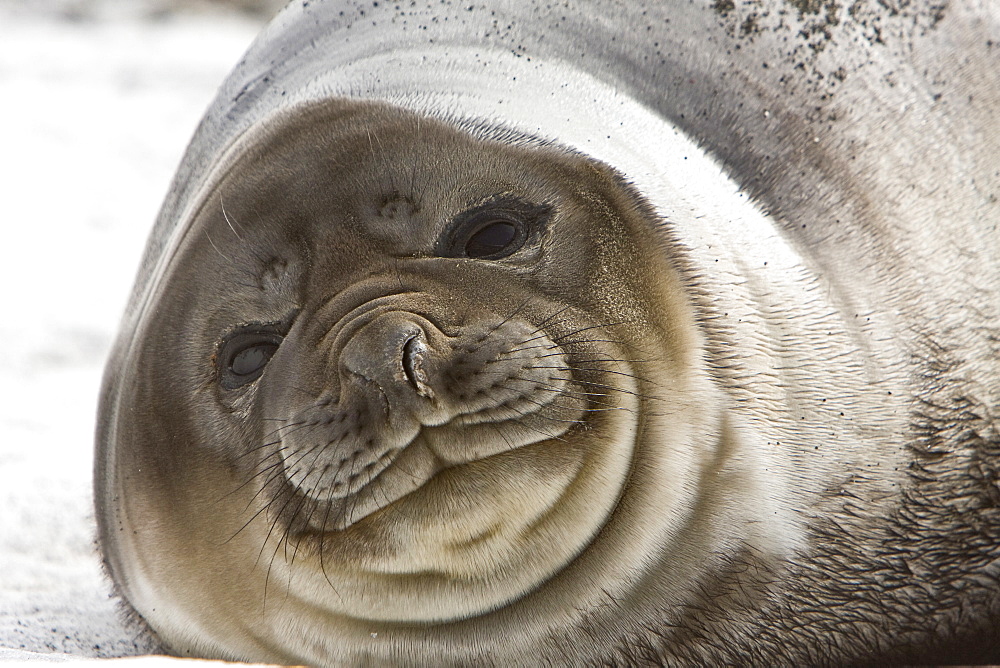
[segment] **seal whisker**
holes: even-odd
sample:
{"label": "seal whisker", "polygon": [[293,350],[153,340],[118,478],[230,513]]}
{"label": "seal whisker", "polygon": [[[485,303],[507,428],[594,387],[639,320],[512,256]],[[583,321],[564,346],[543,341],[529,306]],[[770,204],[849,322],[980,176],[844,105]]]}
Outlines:
{"label": "seal whisker", "polygon": [[[611,397],[615,393],[629,394],[638,397],[655,399],[655,397],[650,397],[627,389],[575,378],[569,382],[592,385],[614,391],[612,392],[581,392],[564,390],[561,383],[565,383],[568,379],[550,376],[547,379],[550,383],[534,378],[526,378],[520,375],[511,376],[507,372],[501,371],[494,372],[484,370],[479,372],[483,375],[495,375],[507,377],[520,382],[533,383],[553,390],[569,396]],[[560,367],[546,366],[532,366],[525,369],[555,369]]]}
{"label": "seal whisker", "polygon": [[[552,400],[547,402],[537,400],[523,394],[517,395],[517,401],[524,401],[535,404],[542,408],[551,408],[558,410],[577,412],[585,410],[579,406],[570,407],[556,402],[561,398],[572,399],[572,397],[557,391],[552,391],[550,396],[553,396]],[[518,392],[518,388],[505,383],[498,386],[498,387]],[[539,413],[533,413],[536,415],[542,415]],[[573,421],[578,423],[578,420]]]}
{"label": "seal whisker", "polygon": [[518,416],[514,419],[521,427],[537,433],[541,435],[546,439],[557,440],[563,442],[569,442],[562,438],[562,434],[553,434],[533,426],[520,421],[536,414],[529,414],[519,410],[512,406],[508,405],[497,407],[513,412]]}
{"label": "seal whisker", "polygon": [[[240,528],[222,543],[223,544],[229,543],[231,541],[252,523],[261,513],[265,512],[267,505],[264,505],[253,514]],[[246,508],[244,510],[245,513]]]}
{"label": "seal whisker", "polygon": [[[260,444],[247,449],[245,452],[235,456],[237,462],[249,456],[276,445],[282,442],[282,437],[280,436],[277,438],[269,441],[265,441]],[[273,454],[272,453],[265,456],[261,461],[265,460]]]}
{"label": "seal whisker", "polygon": [[[618,358],[608,357],[603,357],[587,359],[578,359],[570,357],[573,363],[585,364],[590,363],[613,363],[636,364],[648,364],[659,360],[637,359]],[[558,356],[558,354],[547,354],[545,355],[539,355],[538,358],[542,359],[547,357]]]}
{"label": "seal whisker", "polygon": [[[379,504],[381,508],[387,508],[395,502],[401,499],[391,496],[388,491],[377,485],[372,491],[372,495],[380,494],[383,501]],[[423,477],[415,475],[412,470],[403,466],[398,462],[394,462],[392,466],[419,483],[425,481]],[[409,506],[401,506],[400,504],[396,504],[393,511],[403,517],[412,518],[419,517],[409,510]],[[402,510],[404,507],[408,510]]]}
{"label": "seal whisker", "polygon": [[[609,392],[590,392],[582,389],[572,390],[566,388],[576,382],[575,380],[568,380],[564,378],[549,377],[545,380],[534,378],[526,378],[520,375],[510,376],[510,380],[516,380],[520,382],[531,383],[553,391],[566,396],[583,397],[598,397],[609,398],[614,395]],[[486,375],[507,375],[502,372],[482,372]],[[563,381],[556,384],[556,380]],[[594,399],[588,399],[590,402]]]}
{"label": "seal whisker", "polygon": [[[275,462],[261,469],[244,484],[251,482],[262,475],[267,474],[267,476],[256,492],[251,498],[244,509],[244,513],[273,483],[279,479],[281,475],[286,469],[287,463],[283,457],[278,457]],[[276,469],[269,473],[269,469]]]}
{"label": "seal whisker", "polygon": [[[513,355],[513,353],[517,353],[535,349],[548,350],[552,349],[553,346],[546,344],[537,344],[539,345],[528,346],[514,347],[500,354],[508,357],[505,359],[518,359],[519,357]],[[526,356],[522,359],[530,359],[535,356]],[[538,340],[543,337],[537,337],[531,340]]]}
{"label": "seal whisker", "polygon": [[638,346],[633,345],[614,339],[604,339],[589,338],[572,341],[564,341],[556,345],[565,348],[570,346],[597,343],[606,343],[619,346],[628,349],[633,349],[638,350]]}
{"label": "seal whisker", "polygon": [[[531,333],[540,332],[537,336],[526,338],[521,341],[513,347],[511,349],[512,352],[518,352],[525,349],[529,349],[532,347],[522,347],[526,344],[545,339],[552,340],[546,332],[539,329]],[[558,324],[566,321],[560,321]]]}
{"label": "seal whisker", "polygon": [[[362,498],[361,495],[356,492],[350,496],[350,501],[344,506],[345,510],[344,519],[350,524],[354,524],[355,512]],[[350,467],[349,479],[360,474],[359,467],[359,462],[356,458],[351,460]]]}
{"label": "seal whisker", "polygon": [[[286,497],[280,508],[274,515],[267,533],[262,542],[257,558],[254,563],[254,568],[258,565],[271,538],[283,514],[289,503],[294,500],[296,495],[289,490],[283,490],[282,495]],[[273,564],[273,559],[281,545],[280,537],[278,541],[268,565],[264,580],[264,604],[266,609],[266,602],[270,571]],[[270,510],[271,504],[269,503],[266,507]],[[275,502],[281,497],[275,496]]]}
{"label": "seal whisker", "polygon": [[580,391],[570,391],[552,383],[546,383],[540,380],[515,377],[515,379],[521,382],[530,382],[558,393],[562,396],[579,399],[593,405],[606,407],[601,409],[588,407],[587,411],[608,410],[623,410],[635,413],[631,408],[624,407],[608,402],[601,401],[595,397],[611,398],[612,394],[604,393]]}
{"label": "seal whisker", "polygon": [[595,329],[601,329],[623,325],[629,323],[622,321],[617,322],[612,322],[597,324],[579,328],[575,330],[556,336],[552,337],[553,342],[557,344],[561,341],[572,336]]}
{"label": "seal whisker", "polygon": [[[313,460],[314,464],[318,457],[325,449],[334,443],[328,441],[324,443],[324,439],[318,439],[314,444],[302,451],[295,454],[299,455],[293,460],[287,459],[285,462],[284,470],[289,481],[293,479],[299,469],[299,465],[311,454],[315,451],[318,451],[316,456]],[[306,472],[303,478],[304,481],[312,470],[312,466],[300,469]]]}
{"label": "seal whisker", "polygon": [[308,468],[310,472],[314,469],[316,462],[319,458],[326,450],[328,448],[334,445],[334,441],[327,440],[326,444],[320,447],[321,439],[311,448],[307,451],[299,461],[303,459],[313,450],[317,451],[312,462]]}
{"label": "seal whisker", "polygon": [[[634,364],[640,364],[651,363],[659,360],[635,359],[631,359],[606,357],[601,358],[585,359],[573,359],[574,362],[581,363],[598,363],[603,362],[612,363],[616,362]],[[565,356],[566,352],[559,352],[555,353],[550,353],[535,355],[506,357],[506,359],[543,359],[551,357],[556,357]],[[550,349],[552,347],[546,346],[534,346],[540,348]],[[500,360],[488,360],[487,363],[496,363]]]}
{"label": "seal whisker", "polygon": [[[287,497],[278,512],[274,514],[274,518],[271,522],[267,534],[261,542],[260,549],[257,554],[257,558],[253,564],[255,568],[260,564],[260,560],[268,543],[281,516],[281,513],[296,495],[290,490],[284,488],[279,490],[277,494],[261,508],[258,512],[265,511],[269,512],[273,511],[273,506],[278,504],[283,497]],[[267,581],[265,578],[264,585],[265,598],[267,593]]]}
{"label": "seal whisker", "polygon": [[204,233],[210,244],[215,250],[226,262],[230,264],[235,264],[227,256],[222,253],[211,238],[209,231],[206,229]]}
{"label": "seal whisker", "polygon": [[[287,419],[283,419],[285,423],[261,435],[263,440],[271,439],[275,435],[279,433],[283,429],[290,429],[304,426],[308,424],[306,421],[295,421],[293,422]],[[257,449],[262,446],[256,446],[250,451]],[[272,419],[277,421],[277,418]]]}
{"label": "seal whisker", "polygon": [[[275,466],[279,466],[283,464],[282,460],[279,458],[278,460],[264,468],[248,478],[238,486],[217,499],[218,503],[238,492],[262,475],[269,469]],[[256,496],[250,500],[244,511],[245,512],[253,502],[253,501]],[[261,463],[267,459],[265,458]]]}
{"label": "seal whisker", "polygon": [[337,594],[341,601],[343,600],[328,574],[325,562],[325,541],[328,530],[328,522],[333,505],[332,488],[327,492],[327,498],[325,504],[325,511],[319,534],[319,545],[318,549],[320,562],[320,569],[324,577],[331,588]]}
{"label": "seal whisker", "polygon": [[[271,572],[273,568],[275,558],[281,548],[282,544],[286,542],[287,533],[283,532],[279,538],[270,557],[264,578],[264,588],[261,606],[262,616],[266,616],[268,592]],[[265,545],[262,545],[255,567],[259,561],[263,553],[263,549],[270,538],[278,520],[276,516],[275,522],[272,525],[265,540]],[[289,499],[282,507],[278,514],[279,518],[287,505],[295,495],[290,494]]]}
{"label": "seal whisker", "polygon": [[[405,466],[404,463],[397,458],[393,460],[392,465],[395,469],[402,472],[408,476],[413,480],[418,481],[422,481],[423,477],[418,475],[411,469]],[[411,443],[405,445],[399,448],[396,448],[397,451],[401,451],[413,444],[411,440]]]}
{"label": "seal whisker", "polygon": [[336,489],[348,483],[354,473],[357,462],[357,457],[349,457],[337,463],[331,479],[334,483],[327,486],[331,507],[336,506],[336,512],[334,516],[334,530],[339,530],[343,528],[338,525],[343,519],[352,500],[356,501],[356,494],[342,494],[336,497],[334,495]]}
{"label": "seal whisker", "polygon": [[490,422],[484,423],[489,425],[506,444],[508,450],[513,450],[517,448],[510,440],[500,427],[494,423]]}
{"label": "seal whisker", "polygon": [[564,341],[564,339],[584,331],[605,327],[614,326],[622,323],[607,323],[581,328],[565,333],[558,337],[550,339],[551,343],[541,344],[534,346],[527,346],[526,344],[549,337],[544,333],[534,337],[527,338],[512,346],[508,353],[519,352],[536,348],[547,349],[551,350],[568,346],[590,343],[608,343],[627,348],[635,348],[635,346],[619,340],[611,339],[600,339],[590,338],[571,341]]}
{"label": "seal whisker", "polygon": [[485,334],[480,337],[480,340],[484,340],[498,331],[502,327],[509,322],[517,315],[523,311],[524,307],[531,303],[532,299],[531,296],[522,302],[513,310],[499,322],[492,326]]}
{"label": "seal whisker", "polygon": [[239,234],[234,226],[233,221],[230,217],[226,211],[224,200],[222,193],[220,193],[220,204],[224,219],[237,238],[242,241],[242,238]]}
{"label": "seal whisker", "polygon": [[291,542],[290,537],[303,508],[308,502],[311,507],[309,514],[303,522],[303,526],[308,526],[310,520],[316,509],[316,504],[312,496],[313,491],[311,488],[307,493],[301,494],[301,500],[293,514],[284,524],[285,529],[283,538],[284,542],[284,559],[289,568],[288,581],[286,587],[286,598],[291,581],[291,570],[298,552],[299,548],[304,537],[304,532],[298,531],[298,537],[294,544],[291,559],[288,556],[288,547]]}
{"label": "seal whisker", "polygon": [[[571,308],[568,304],[557,310],[541,321],[536,325],[536,329],[532,330],[528,335],[536,334],[552,322],[554,318],[558,317]],[[567,321],[563,320],[555,324],[558,324]]]}
{"label": "seal whisker", "polygon": [[[569,411],[578,413],[581,409],[574,407],[569,407],[554,403],[543,403],[524,396],[520,396],[519,400],[534,404],[543,409],[550,408],[557,410]],[[585,424],[585,421],[580,419],[562,419],[547,415],[541,411],[528,414],[542,419],[550,420],[556,422],[576,424]]]}
{"label": "seal whisker", "polygon": [[280,479],[283,475],[290,480],[294,475],[294,468],[302,459],[310,454],[312,450],[319,446],[318,443],[311,448],[300,454],[294,460],[282,459],[278,467],[263,484],[257,494],[261,493],[274,482]]}
{"label": "seal whisker", "polygon": [[315,428],[316,424],[305,422],[301,422],[288,425],[272,431],[264,438],[269,438],[283,428],[288,428],[289,430],[286,434],[280,435],[277,439],[271,440],[255,446],[236,456],[237,461],[263,449],[269,448],[281,443],[283,438],[286,438],[293,433],[305,428]]}
{"label": "seal whisker", "polygon": [[630,378],[656,386],[662,386],[661,384],[639,375],[628,372],[611,369],[607,369],[584,367],[579,367],[570,365],[566,366],[551,366],[539,365],[531,368],[542,369],[552,369],[566,371],[573,371],[594,372],[612,374]]}
{"label": "seal whisker", "polygon": [[[271,447],[271,451],[256,460],[251,468],[255,471],[246,481],[250,481],[259,476],[263,471],[276,465],[280,465],[284,460],[284,454],[287,450],[287,446],[283,445],[280,439],[269,444]],[[270,464],[266,463],[270,460],[273,460]],[[234,457],[234,461],[238,461]]]}
{"label": "seal whisker", "polygon": [[[620,393],[631,395],[635,397],[652,401],[661,401],[662,398],[614,386],[581,379],[573,379],[576,383],[598,387]],[[550,377],[550,380],[558,381],[563,379],[556,377]]]}
{"label": "seal whisker", "polygon": [[[284,467],[284,460],[280,453],[285,449],[281,448],[262,460],[257,466],[261,465],[274,455],[278,455],[275,461],[265,467],[261,468],[238,487],[242,488],[271,469],[277,467]],[[265,490],[274,478],[266,479],[266,480],[248,502],[243,512],[245,512],[252,504]]]}
{"label": "seal whisker", "polygon": [[293,494],[293,497],[299,497],[299,502],[289,518],[281,522],[282,526],[282,533],[278,540],[277,545],[268,568],[269,572],[279,549],[283,552],[283,558],[286,564],[289,564],[288,549],[290,543],[289,536],[290,538],[292,528],[298,518],[302,508],[311,494],[311,489],[304,493]]}

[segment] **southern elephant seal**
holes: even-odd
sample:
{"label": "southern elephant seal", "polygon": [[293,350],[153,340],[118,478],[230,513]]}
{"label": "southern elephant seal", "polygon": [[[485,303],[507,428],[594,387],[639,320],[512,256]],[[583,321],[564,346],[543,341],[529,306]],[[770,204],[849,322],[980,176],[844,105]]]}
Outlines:
{"label": "southern elephant seal", "polygon": [[128,604],[169,649],[183,655],[311,664],[413,664],[872,663],[1000,660],[1000,433],[1000,269],[998,11],[995,5],[715,0],[695,3],[461,4],[294,2],[264,31],[222,88],[191,144],[158,219],[106,374],[97,436],[96,505],[106,566]]}

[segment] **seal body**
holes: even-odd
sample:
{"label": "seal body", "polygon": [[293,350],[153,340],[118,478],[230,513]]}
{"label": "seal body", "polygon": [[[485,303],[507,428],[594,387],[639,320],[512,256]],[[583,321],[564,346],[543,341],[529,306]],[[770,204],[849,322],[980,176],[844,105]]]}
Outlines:
{"label": "seal body", "polygon": [[1000,504],[997,407],[1000,403],[1000,138],[996,129],[998,13],[993,5],[889,6],[856,3],[583,3],[567,7],[525,3],[428,7],[328,2],[291,3],[263,33],[224,85],[194,137],[156,224],[106,375],[99,417],[95,482],[97,516],[107,568],[127,603],[172,652],[204,657],[332,665],[986,662],[1000,657]]}

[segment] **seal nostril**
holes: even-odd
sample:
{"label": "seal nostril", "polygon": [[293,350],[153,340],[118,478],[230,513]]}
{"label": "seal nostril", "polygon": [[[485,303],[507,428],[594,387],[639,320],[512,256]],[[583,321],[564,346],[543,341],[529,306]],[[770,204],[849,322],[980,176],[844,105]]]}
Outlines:
{"label": "seal nostril", "polygon": [[407,379],[419,395],[432,398],[433,392],[427,383],[428,378],[423,368],[427,348],[423,341],[421,334],[416,334],[405,342],[402,352],[402,365]]}

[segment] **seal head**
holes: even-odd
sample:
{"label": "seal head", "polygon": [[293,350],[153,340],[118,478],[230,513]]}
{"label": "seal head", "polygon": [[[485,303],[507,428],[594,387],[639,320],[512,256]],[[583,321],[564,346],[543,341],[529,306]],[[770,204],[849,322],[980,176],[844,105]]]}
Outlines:
{"label": "seal head", "polygon": [[[610,169],[574,153],[530,142],[502,143],[381,105],[332,102],[296,108],[235,153],[202,197],[152,292],[157,306],[147,311],[132,345],[118,410],[141,414],[127,436],[143,446],[120,454],[120,524],[134,527],[110,563],[141,615],[173,643],[206,649],[205,637],[224,647],[256,625],[225,612],[235,606],[261,609],[280,618],[267,645],[286,646],[285,628],[302,628],[300,607],[322,609],[326,618],[397,624],[436,623],[474,618],[530,596],[589,550],[592,569],[636,568],[643,559],[642,543],[681,526],[697,500],[679,490],[718,454],[722,422],[702,365],[694,308],[681,287],[683,260],[669,251],[645,203]],[[656,500],[657,526],[629,550],[604,553],[594,545],[620,542],[642,524],[628,518],[639,495]],[[154,583],[167,583],[174,608],[148,595]],[[291,650],[266,656],[288,660],[302,656]],[[349,643],[333,655],[358,658]]]}

